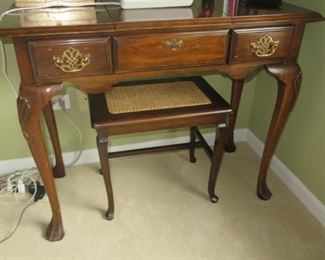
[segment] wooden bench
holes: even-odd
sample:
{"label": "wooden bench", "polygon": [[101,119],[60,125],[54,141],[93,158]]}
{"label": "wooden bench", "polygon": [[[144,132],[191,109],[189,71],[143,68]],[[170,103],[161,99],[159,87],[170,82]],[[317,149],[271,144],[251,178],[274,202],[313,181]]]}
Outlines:
{"label": "wooden bench", "polygon": [[[187,78],[123,83],[115,86],[106,93],[89,95],[89,103],[92,127],[97,131],[97,145],[100,159],[101,169],[104,178],[108,200],[108,209],[105,216],[109,220],[113,219],[114,207],[113,191],[112,186],[109,167],[109,158],[134,154],[188,147],[191,163],[196,161],[194,151],[196,146],[202,146],[211,160],[211,164],[210,175],[208,185],[208,191],[210,199],[214,204],[219,200],[215,193],[215,185],[222,158],[224,143],[229,116],[232,111],[231,107],[205,80],[200,77]],[[176,128],[183,128],[190,127],[190,140],[188,143],[163,147],[133,150],[125,152],[113,153],[108,153],[108,137],[112,135]],[[218,138],[216,138],[213,149],[211,149],[196,126],[209,125],[215,125],[219,133]]]}

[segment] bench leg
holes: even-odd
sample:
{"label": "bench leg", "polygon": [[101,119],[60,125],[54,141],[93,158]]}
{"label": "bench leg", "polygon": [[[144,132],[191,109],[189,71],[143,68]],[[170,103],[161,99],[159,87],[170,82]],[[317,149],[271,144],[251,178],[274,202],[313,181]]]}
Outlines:
{"label": "bench leg", "polygon": [[215,189],[216,181],[220,167],[223,155],[224,149],[224,144],[226,136],[227,130],[226,132],[227,128],[224,125],[218,126],[219,132],[219,136],[216,135],[213,152],[211,164],[209,180],[208,187],[208,191],[211,203],[216,203],[218,202],[218,198],[216,194],[215,193]]}
{"label": "bench leg", "polygon": [[108,220],[112,220],[114,216],[114,203],[112,186],[110,174],[109,164],[108,151],[107,152],[108,144],[108,137],[106,136],[101,136],[97,135],[97,146],[100,160],[101,168],[102,176],[103,174],[106,189],[108,201],[108,208],[106,212],[105,216]]}
{"label": "bench leg", "polygon": [[196,137],[194,131],[196,127],[191,127],[190,130],[190,141],[189,154],[190,162],[194,163],[196,162],[195,151],[195,147]]}
{"label": "bench leg", "polygon": [[242,80],[233,80],[232,83],[231,101],[231,105],[233,112],[230,116],[229,121],[229,125],[227,129],[227,135],[224,148],[226,152],[230,153],[235,152],[236,148],[234,141],[234,131],[237,117],[237,113],[239,108],[242,92],[244,84],[244,79],[240,79]]}

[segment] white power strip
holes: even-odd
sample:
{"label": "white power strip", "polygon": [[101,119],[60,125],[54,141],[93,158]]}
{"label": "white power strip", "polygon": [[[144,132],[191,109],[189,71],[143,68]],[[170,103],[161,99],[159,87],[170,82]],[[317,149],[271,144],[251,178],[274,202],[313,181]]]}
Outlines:
{"label": "white power strip", "polygon": [[194,0],[120,0],[120,4],[123,9],[130,9],[149,8],[153,8],[172,7],[181,7],[188,6],[192,5],[193,1]]}
{"label": "white power strip", "polygon": [[25,193],[26,189],[25,190],[25,185],[21,179],[19,179],[17,183],[17,187],[18,193]]}

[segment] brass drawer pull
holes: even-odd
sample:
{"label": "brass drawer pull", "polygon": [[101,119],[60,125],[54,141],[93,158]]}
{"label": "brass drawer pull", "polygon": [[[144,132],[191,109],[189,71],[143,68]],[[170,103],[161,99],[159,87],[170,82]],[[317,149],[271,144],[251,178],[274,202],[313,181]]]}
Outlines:
{"label": "brass drawer pull", "polygon": [[62,71],[71,73],[74,72],[78,72],[83,70],[90,62],[90,54],[84,54],[80,53],[80,51],[72,47],[71,47],[66,50],[63,53],[60,57],[53,56],[54,65],[60,68]]}
{"label": "brass drawer pull", "polygon": [[279,43],[279,39],[278,41],[274,41],[272,37],[269,35],[264,35],[256,42],[251,42],[250,45],[250,51],[256,55],[258,57],[267,57],[271,56],[277,51]]}
{"label": "brass drawer pull", "polygon": [[171,40],[169,40],[165,41],[165,46],[169,48],[173,51],[176,51],[177,48],[181,48],[183,43],[183,40],[178,40],[174,38]]}

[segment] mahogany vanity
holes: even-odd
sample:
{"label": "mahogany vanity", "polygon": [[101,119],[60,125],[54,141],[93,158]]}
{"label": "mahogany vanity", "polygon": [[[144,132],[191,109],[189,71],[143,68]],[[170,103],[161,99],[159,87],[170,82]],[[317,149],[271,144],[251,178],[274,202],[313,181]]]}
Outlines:
{"label": "mahogany vanity", "polygon": [[[219,73],[232,79],[231,105],[234,112],[231,117],[227,134],[225,150],[229,152],[235,151],[233,133],[242,91],[245,79],[253,75],[263,67],[278,80],[278,95],[261,162],[257,184],[257,196],[266,201],[272,196],[266,182],[268,168],[280,136],[298,95],[302,76],[297,60],[306,22],[320,21],[324,19],[320,14],[284,3],[279,9],[254,9],[243,6],[235,10],[226,10],[223,5],[224,1],[196,0],[190,8],[160,9],[154,17],[155,10],[121,10],[115,7],[92,7],[81,10],[49,10],[48,16],[40,16],[38,22],[35,14],[26,13],[19,16],[5,16],[0,25],[0,37],[11,37],[14,44],[21,78],[20,92],[17,102],[20,124],[46,188],[52,210],[52,219],[47,229],[46,238],[51,241],[60,240],[64,233],[60,208],[54,181],[54,177],[63,177],[65,173],[55,120],[50,99],[62,91],[62,82],[71,82],[82,91],[89,93],[103,92],[119,82],[148,78]],[[41,112],[45,117],[50,133],[56,157],[56,164],[52,169],[40,124]],[[61,21],[55,12],[68,12],[74,19]]]}

